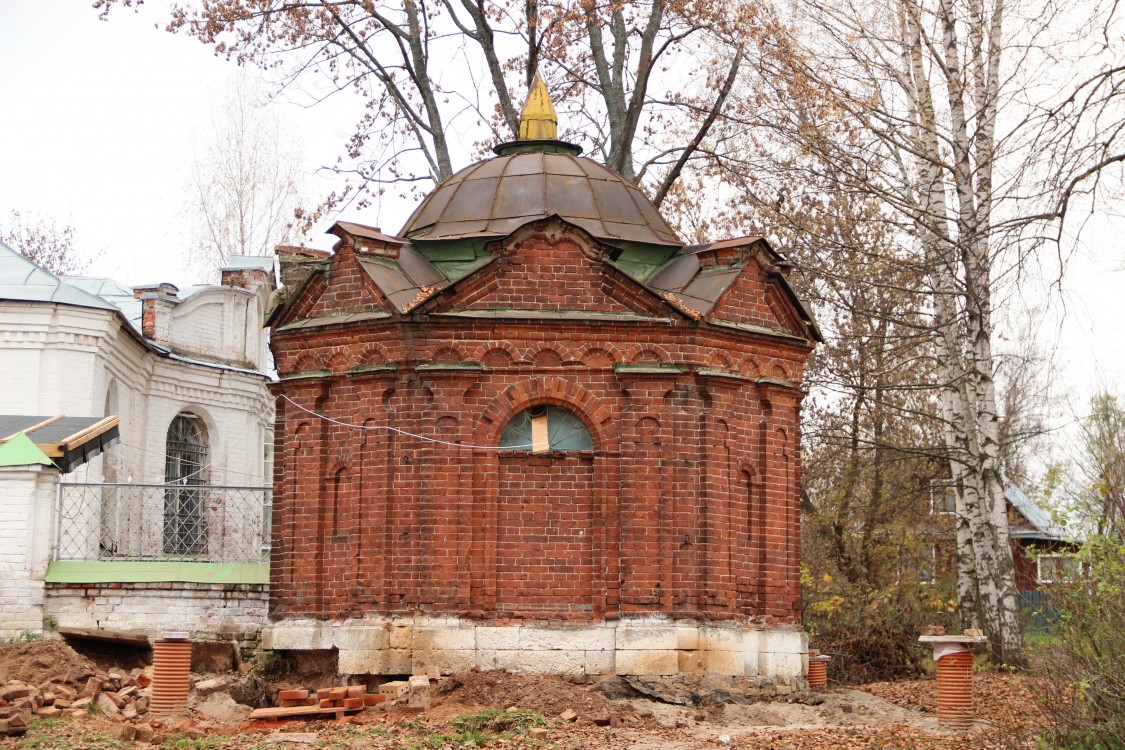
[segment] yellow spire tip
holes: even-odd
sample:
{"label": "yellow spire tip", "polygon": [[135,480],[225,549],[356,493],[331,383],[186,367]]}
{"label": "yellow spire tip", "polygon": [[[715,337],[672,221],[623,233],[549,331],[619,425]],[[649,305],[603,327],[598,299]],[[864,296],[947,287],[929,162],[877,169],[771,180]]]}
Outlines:
{"label": "yellow spire tip", "polygon": [[557,140],[557,116],[548,91],[539,73],[536,72],[521,113],[519,140]]}

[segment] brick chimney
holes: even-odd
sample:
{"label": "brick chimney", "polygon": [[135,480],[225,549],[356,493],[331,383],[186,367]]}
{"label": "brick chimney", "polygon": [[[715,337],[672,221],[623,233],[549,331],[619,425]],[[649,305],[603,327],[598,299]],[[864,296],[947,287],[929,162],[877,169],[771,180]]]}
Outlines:
{"label": "brick chimney", "polygon": [[276,247],[275,251],[279,260],[281,282],[285,295],[292,295],[314,271],[325,267],[332,256],[331,252],[317,249],[294,246],[281,245]]}
{"label": "brick chimney", "polygon": [[221,269],[221,285],[240,288],[256,292],[264,290],[269,291],[274,288],[273,263],[273,258],[237,256],[231,256],[230,265]]}
{"label": "brick chimney", "polygon": [[133,287],[133,297],[142,301],[142,311],[141,332],[144,337],[160,343],[169,341],[170,334],[172,311],[181,301],[178,297],[178,288],[172,284],[164,282],[157,284],[142,285]]}

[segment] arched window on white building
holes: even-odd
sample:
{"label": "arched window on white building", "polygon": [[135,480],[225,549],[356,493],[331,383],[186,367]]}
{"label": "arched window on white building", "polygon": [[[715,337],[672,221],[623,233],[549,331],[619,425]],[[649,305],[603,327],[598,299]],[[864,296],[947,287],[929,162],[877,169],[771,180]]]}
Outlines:
{"label": "arched window on white building", "polygon": [[186,412],[178,415],[171,422],[167,433],[166,446],[165,481],[169,486],[165,491],[163,535],[163,550],[165,554],[192,555],[202,553],[206,545],[204,517],[204,494],[200,487],[206,484],[206,473],[208,448],[205,424],[198,416]]}

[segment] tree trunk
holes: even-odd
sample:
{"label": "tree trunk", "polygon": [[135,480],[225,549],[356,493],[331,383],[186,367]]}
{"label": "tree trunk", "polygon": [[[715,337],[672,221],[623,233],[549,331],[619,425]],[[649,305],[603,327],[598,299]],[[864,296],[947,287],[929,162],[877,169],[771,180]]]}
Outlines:
{"label": "tree trunk", "polygon": [[[911,73],[910,93],[914,109],[918,179],[916,225],[922,243],[934,293],[935,333],[938,339],[938,369],[945,392],[943,404],[947,421],[946,445],[954,478],[958,480],[958,587],[962,620],[971,622],[978,608],[987,627],[993,657],[998,663],[1025,666],[1003,488],[999,476],[999,437],[991,345],[991,283],[988,246],[990,198],[981,206],[973,182],[973,164],[992,164],[992,140],[970,137],[955,24],[949,0],[940,2],[944,54],[939,58],[945,81],[951,120],[952,165],[943,162],[941,147],[932,128],[937,121],[929,80],[922,63],[920,9],[906,0],[903,19]],[[957,209],[950,222],[944,174],[951,174]],[[963,327],[958,326],[957,298],[964,301]],[[982,117],[989,121],[988,107],[995,107],[995,96],[984,103]],[[963,268],[963,289],[958,290],[956,269]],[[970,34],[976,45],[980,29]]]}

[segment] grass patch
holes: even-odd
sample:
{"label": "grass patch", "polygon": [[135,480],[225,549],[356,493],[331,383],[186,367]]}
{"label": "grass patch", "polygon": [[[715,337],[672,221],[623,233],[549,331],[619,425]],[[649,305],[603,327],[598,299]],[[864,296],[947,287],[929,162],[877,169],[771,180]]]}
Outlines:
{"label": "grass patch", "polygon": [[453,720],[449,723],[460,732],[482,732],[501,733],[516,730],[525,730],[532,726],[545,726],[546,723],[542,715],[528,709],[516,709],[512,710],[496,709],[487,709],[476,713],[463,716]]}

